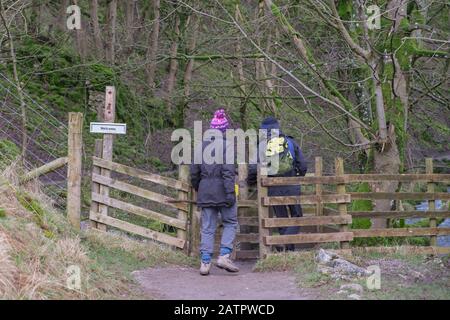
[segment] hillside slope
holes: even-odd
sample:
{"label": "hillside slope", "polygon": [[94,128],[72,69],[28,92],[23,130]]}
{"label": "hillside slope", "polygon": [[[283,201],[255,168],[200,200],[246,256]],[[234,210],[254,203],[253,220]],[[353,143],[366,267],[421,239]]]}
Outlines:
{"label": "hillside slope", "polygon": [[[130,273],[134,270],[159,265],[191,265],[192,261],[180,253],[150,242],[140,242],[112,234],[99,234],[92,231],[77,233],[69,225],[62,213],[52,208],[51,201],[33,184],[23,188],[14,184],[14,170],[10,167],[3,170],[3,177],[7,177],[8,183],[0,194],[0,299],[123,299],[152,298],[148,293],[144,294],[135,284]],[[77,288],[77,277],[73,272],[79,269],[80,286]]]}

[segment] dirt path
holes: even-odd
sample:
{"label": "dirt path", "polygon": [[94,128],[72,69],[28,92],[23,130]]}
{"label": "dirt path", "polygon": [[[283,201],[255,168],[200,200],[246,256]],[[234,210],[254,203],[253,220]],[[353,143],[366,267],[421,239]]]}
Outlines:
{"label": "dirt path", "polygon": [[254,263],[248,262],[237,262],[241,270],[239,273],[229,273],[214,266],[212,267],[210,276],[199,276],[198,269],[174,266],[163,268],[155,268],[133,272],[133,275],[143,289],[150,297],[158,299],[169,299],[182,300],[186,299],[205,300],[226,299],[226,300],[249,299],[261,300],[263,299],[288,300],[313,299],[314,297],[311,293],[298,288],[295,283],[295,277],[291,274],[287,272],[252,272]]}

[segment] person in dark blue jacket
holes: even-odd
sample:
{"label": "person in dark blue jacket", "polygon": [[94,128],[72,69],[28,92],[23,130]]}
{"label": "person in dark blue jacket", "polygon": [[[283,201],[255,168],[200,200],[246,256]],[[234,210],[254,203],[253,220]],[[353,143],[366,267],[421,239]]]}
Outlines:
{"label": "person in dark blue jacket", "polygon": [[[268,141],[270,137],[271,130],[279,130],[279,137],[285,137],[293,154],[293,158],[292,169],[282,174],[276,174],[272,176],[282,176],[286,177],[293,176],[305,176],[307,169],[307,164],[305,159],[299,146],[291,136],[286,136],[280,129],[279,122],[273,117],[268,117],[263,120],[260,126],[260,129],[267,130]],[[300,185],[291,185],[289,186],[273,186],[268,188],[268,196],[299,196],[301,192]],[[302,209],[300,205],[278,205],[273,207],[275,215],[280,218],[284,218],[289,217],[288,209],[289,209],[291,217],[302,217]],[[279,230],[280,235],[289,235],[298,234],[301,228],[297,226],[291,226],[289,227],[280,227]],[[249,165],[248,184],[253,184],[256,182],[257,170],[257,165]],[[291,251],[295,248],[293,244],[286,245],[286,249]]]}

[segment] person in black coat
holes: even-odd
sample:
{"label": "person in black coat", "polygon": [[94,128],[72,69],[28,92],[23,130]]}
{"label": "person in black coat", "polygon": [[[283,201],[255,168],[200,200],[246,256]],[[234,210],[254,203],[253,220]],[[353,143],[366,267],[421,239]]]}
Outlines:
{"label": "person in black coat", "polygon": [[[219,213],[223,224],[223,231],[221,239],[220,253],[216,263],[217,266],[230,272],[238,272],[239,268],[232,262],[230,256],[232,252],[238,225],[235,187],[236,171],[234,163],[226,163],[227,157],[227,153],[232,151],[233,146],[231,142],[225,140],[225,132],[229,127],[225,112],[222,108],[215,112],[214,117],[211,122],[210,128],[218,131],[213,141],[207,141],[203,142],[202,147],[197,149],[200,154],[201,163],[191,165],[191,183],[193,187],[197,192],[197,204],[201,209],[201,241],[200,248],[201,260],[200,275],[208,275],[210,271],[213,253],[215,236]],[[218,151],[222,153],[222,160],[218,163],[215,161],[207,161],[204,157],[204,151],[212,142],[221,146]]]}
{"label": "person in black coat", "polygon": [[[270,132],[275,129],[279,131],[279,137],[285,137],[291,145],[294,152],[292,169],[282,174],[272,175],[275,176],[282,176],[286,177],[293,176],[305,176],[307,169],[307,163],[299,146],[291,136],[286,136],[280,129],[279,121],[272,117],[268,117],[261,122],[260,129],[267,130],[267,136],[270,141]],[[268,187],[268,196],[299,196],[301,192],[301,188],[300,185],[292,185],[288,186],[276,186]],[[289,209],[291,217],[302,217],[302,209],[300,205],[278,205],[273,207],[274,212],[277,217],[282,218],[289,217],[288,209]],[[289,227],[280,227],[279,230],[280,235],[289,235],[298,234],[301,228],[297,226],[291,226]],[[256,183],[257,171],[257,165],[254,164],[249,166],[248,180],[247,181],[249,185]],[[286,250],[294,250],[295,246],[291,244],[286,245]]]}

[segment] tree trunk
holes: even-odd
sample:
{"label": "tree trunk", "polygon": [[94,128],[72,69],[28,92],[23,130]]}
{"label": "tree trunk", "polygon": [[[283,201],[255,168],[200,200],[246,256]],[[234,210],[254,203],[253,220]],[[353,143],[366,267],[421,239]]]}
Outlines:
{"label": "tree trunk", "polygon": [[[398,174],[399,172],[401,163],[400,156],[396,140],[395,129],[393,125],[388,126],[388,134],[387,143],[373,149],[374,170],[376,173],[391,174]],[[372,191],[379,192],[387,192],[394,193],[398,187],[398,182],[392,181],[383,181],[385,182],[372,183],[371,186]],[[391,199],[374,200],[374,211],[390,211],[392,208]],[[387,219],[383,218],[372,218],[372,228],[387,228]]]}
{"label": "tree trunk", "polygon": [[108,32],[108,41],[106,51],[106,59],[109,63],[114,64],[115,62],[115,57],[116,51],[115,53],[116,30],[117,8],[117,0],[110,0],[108,4],[107,24]]}
{"label": "tree trunk", "polygon": [[133,44],[134,38],[134,16],[135,18],[134,11],[135,5],[134,0],[126,0],[124,3],[125,9],[124,7],[125,17],[125,34],[126,32],[125,41],[126,49],[125,49],[127,53],[131,53],[132,51]]}
{"label": "tree trunk", "polygon": [[101,37],[101,33],[98,18],[98,0],[91,0],[90,5],[90,13],[92,25],[94,42],[95,44],[97,58],[103,56],[103,43]]}
{"label": "tree trunk", "polygon": [[[240,100],[240,106],[239,110],[240,114],[240,120],[241,126],[244,131],[247,130],[248,125],[247,120],[247,105],[246,88],[244,84],[245,82],[244,70],[243,65],[243,59],[238,58],[236,68],[237,66],[238,80],[240,84],[239,86],[241,93],[242,97]],[[235,9],[235,20],[241,23],[244,22],[240,11],[239,4],[236,4]],[[241,41],[239,37],[236,42],[235,52],[237,57],[243,56],[242,55]]]}
{"label": "tree trunk", "polygon": [[169,67],[169,73],[167,81],[166,95],[169,100],[175,85],[176,81],[176,77],[178,69],[178,62],[177,57],[180,32],[179,25],[180,27],[180,17],[177,13],[175,20],[173,32],[173,37],[171,46],[170,51],[170,58],[171,56]]}
{"label": "tree trunk", "polygon": [[[199,18],[195,15],[190,16],[192,27],[191,34],[187,46],[186,54],[189,55],[193,54],[194,50],[195,50],[198,33],[199,23]],[[186,100],[188,100],[190,95],[190,84],[192,77],[193,70],[194,64],[194,59],[189,59],[185,69],[184,77],[183,81],[184,85],[184,95]]]}
{"label": "tree trunk", "polygon": [[150,88],[154,89],[155,87],[156,58],[157,58],[158,45],[160,26],[160,0],[153,0],[153,27],[148,41],[149,45],[147,52],[147,59],[148,63],[147,72],[147,82]]}
{"label": "tree trunk", "polygon": [[21,115],[22,146],[21,151],[21,156],[22,164],[25,166],[27,146],[28,145],[27,124],[27,118],[26,105],[24,97],[17,67],[17,60],[14,43],[14,40],[4,16],[4,8],[3,3],[4,2],[0,1],[0,16],[3,25],[6,31],[6,34],[8,38],[10,47],[10,52],[12,63],[14,80],[19,98],[20,103]]}
{"label": "tree trunk", "polygon": [[61,3],[59,11],[59,17],[57,25],[58,29],[64,32],[67,31],[67,24],[66,26],[67,20],[67,13],[66,11],[69,5],[69,0],[63,0]]}
{"label": "tree trunk", "polygon": [[[75,30],[75,34],[77,51],[83,62],[85,58],[87,51],[86,26],[87,27],[86,23],[85,23],[83,18],[81,18],[81,29],[79,29]],[[74,4],[78,6],[78,1],[74,0]]]}

